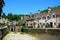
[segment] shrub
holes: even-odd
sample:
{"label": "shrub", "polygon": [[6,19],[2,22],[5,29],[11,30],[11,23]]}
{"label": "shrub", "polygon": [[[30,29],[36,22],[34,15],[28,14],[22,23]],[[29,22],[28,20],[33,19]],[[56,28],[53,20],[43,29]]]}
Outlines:
{"label": "shrub", "polygon": [[10,31],[11,32],[7,27],[6,32],[7,35]]}
{"label": "shrub", "polygon": [[25,26],[25,22],[22,22],[22,26]]}
{"label": "shrub", "polygon": [[27,27],[23,26],[21,28],[21,32],[24,32],[24,29]]}

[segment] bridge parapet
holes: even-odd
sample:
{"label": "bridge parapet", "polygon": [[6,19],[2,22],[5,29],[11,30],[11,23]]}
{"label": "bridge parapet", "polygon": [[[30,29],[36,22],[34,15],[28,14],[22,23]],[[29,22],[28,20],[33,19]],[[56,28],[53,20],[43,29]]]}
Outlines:
{"label": "bridge parapet", "polygon": [[4,37],[6,33],[7,26],[3,27],[0,27],[0,40],[2,40],[3,36]]}

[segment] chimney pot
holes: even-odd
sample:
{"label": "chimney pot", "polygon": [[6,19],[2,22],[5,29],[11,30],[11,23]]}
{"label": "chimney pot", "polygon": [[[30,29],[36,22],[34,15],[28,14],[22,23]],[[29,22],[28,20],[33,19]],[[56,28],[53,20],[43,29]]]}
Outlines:
{"label": "chimney pot", "polygon": [[48,13],[52,12],[51,11],[51,7],[48,7]]}
{"label": "chimney pot", "polygon": [[38,13],[40,13],[40,10],[38,10]]}

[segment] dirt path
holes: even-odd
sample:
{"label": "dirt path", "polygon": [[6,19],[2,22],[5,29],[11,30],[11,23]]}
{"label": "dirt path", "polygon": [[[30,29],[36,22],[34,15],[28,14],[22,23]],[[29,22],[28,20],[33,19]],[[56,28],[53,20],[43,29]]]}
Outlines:
{"label": "dirt path", "polygon": [[36,38],[28,34],[27,34],[15,33],[12,32],[8,34],[2,39],[5,40],[38,40]]}

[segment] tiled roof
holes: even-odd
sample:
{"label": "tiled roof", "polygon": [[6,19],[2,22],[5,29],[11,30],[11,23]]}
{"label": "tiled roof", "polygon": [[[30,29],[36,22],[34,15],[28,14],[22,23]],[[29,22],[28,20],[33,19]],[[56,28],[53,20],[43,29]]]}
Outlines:
{"label": "tiled roof", "polygon": [[31,18],[30,19],[28,15],[26,18],[27,20],[39,18],[43,17],[42,16],[46,17],[47,15],[51,16],[54,12],[56,15],[60,15],[60,9],[56,9],[58,10],[52,10],[49,14],[48,12],[38,13],[30,14],[35,16]]}

